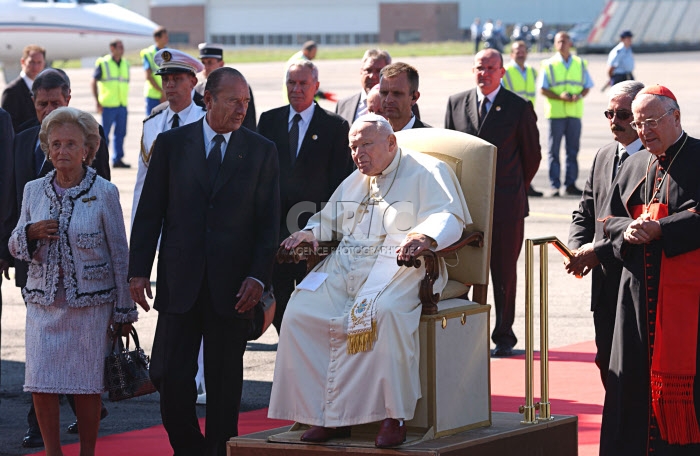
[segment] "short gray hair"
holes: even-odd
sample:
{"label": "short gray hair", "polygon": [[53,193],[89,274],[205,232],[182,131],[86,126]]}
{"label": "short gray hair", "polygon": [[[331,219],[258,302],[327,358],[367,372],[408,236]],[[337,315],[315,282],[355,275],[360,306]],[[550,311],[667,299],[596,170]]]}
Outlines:
{"label": "short gray hair", "polygon": [[638,94],[633,101],[633,106],[641,102],[644,97],[652,97],[660,100],[663,106],[665,111],[676,110],[680,111],[680,108],[677,102],[671,98],[661,95],[645,93],[641,94]]}
{"label": "short gray hair", "polygon": [[363,65],[370,60],[374,61],[379,60],[384,60],[387,65],[391,64],[391,57],[388,51],[379,49],[367,49],[364,54],[362,60]]}
{"label": "short gray hair", "polygon": [[87,154],[85,164],[90,165],[94,158],[99,147],[101,140],[99,133],[99,125],[92,115],[88,113],[72,107],[62,107],[54,110],[42,121],[39,137],[41,148],[48,159],[49,151],[49,135],[52,129],[56,127],[69,124],[77,126],[81,131],[85,140],[84,144],[87,149]]}
{"label": "short gray hair", "polygon": [[288,66],[285,78],[285,83],[288,78],[290,70],[294,67],[298,67],[307,68],[311,69],[314,81],[318,82],[318,69],[316,65],[312,61],[308,60],[299,60],[292,63]]}
{"label": "short gray hair", "polygon": [[381,116],[376,114],[370,113],[371,114],[366,114],[359,117],[354,121],[349,131],[352,132],[359,129],[362,124],[370,123],[375,125],[377,132],[382,133],[387,135],[387,137],[394,134],[393,128],[392,128],[390,123],[385,118]]}
{"label": "short gray hair", "polygon": [[33,82],[31,90],[33,99],[34,97],[35,99],[39,90],[44,90],[49,91],[60,87],[63,98],[68,98],[71,93],[70,80],[65,71],[55,68],[46,68],[37,76]]}
{"label": "short gray hair", "polygon": [[630,80],[626,80],[618,83],[612,86],[609,92],[609,100],[622,96],[627,96],[634,99],[639,92],[645,87],[643,83],[639,81]]}

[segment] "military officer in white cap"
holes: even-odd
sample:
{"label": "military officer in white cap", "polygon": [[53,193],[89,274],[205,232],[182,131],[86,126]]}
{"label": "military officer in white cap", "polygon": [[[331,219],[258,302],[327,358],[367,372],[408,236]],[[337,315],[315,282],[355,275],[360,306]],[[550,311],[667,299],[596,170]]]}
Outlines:
{"label": "military officer in white cap", "polygon": [[157,52],[153,60],[159,67],[156,74],[162,76],[162,85],[167,101],[154,109],[151,115],[144,120],[140,156],[134,193],[131,219],[132,225],[135,216],[148,167],[154,142],[157,136],[162,132],[197,121],[205,115],[205,110],[193,102],[194,87],[197,83],[196,74],[203,70],[203,65],[195,58],[183,52],[174,49],[166,48]]}
{"label": "military officer in white cap", "polygon": [[[198,44],[200,60],[204,67],[201,73],[197,75],[199,81],[195,88],[194,101],[197,105],[204,107],[203,96],[208,75],[216,69],[224,66],[223,49],[220,45],[205,43]],[[250,100],[242,126],[256,132],[256,115],[255,104],[252,90],[249,85]]]}

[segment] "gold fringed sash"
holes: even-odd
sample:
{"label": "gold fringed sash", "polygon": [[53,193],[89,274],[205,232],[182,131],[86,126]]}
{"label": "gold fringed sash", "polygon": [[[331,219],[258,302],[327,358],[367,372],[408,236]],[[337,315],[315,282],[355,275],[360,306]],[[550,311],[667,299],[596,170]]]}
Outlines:
{"label": "gold fringed sash", "polygon": [[395,250],[401,243],[403,237],[387,235],[380,249],[376,260],[362,288],[356,297],[348,317],[347,354],[354,354],[371,350],[378,334],[377,319],[377,299],[389,284],[400,268],[397,263]]}

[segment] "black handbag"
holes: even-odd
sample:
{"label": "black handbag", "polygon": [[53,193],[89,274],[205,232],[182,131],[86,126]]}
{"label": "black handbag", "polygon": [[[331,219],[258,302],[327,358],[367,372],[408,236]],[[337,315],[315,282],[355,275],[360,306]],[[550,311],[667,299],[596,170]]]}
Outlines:
{"label": "black handbag", "polygon": [[136,330],[132,327],[130,334],[134,341],[135,349],[129,352],[129,335],[126,336],[126,346],[122,343],[121,326],[117,326],[113,337],[111,353],[105,359],[105,385],[108,390],[109,400],[113,402],[154,393],[156,389],[149,377],[149,368],[150,360],[140,346]]}

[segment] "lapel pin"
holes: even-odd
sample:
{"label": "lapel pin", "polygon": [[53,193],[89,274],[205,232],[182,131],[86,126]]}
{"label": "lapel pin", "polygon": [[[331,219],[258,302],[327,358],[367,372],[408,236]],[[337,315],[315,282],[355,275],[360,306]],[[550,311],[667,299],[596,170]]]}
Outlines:
{"label": "lapel pin", "polygon": [[318,139],[318,137],[315,133],[313,136],[312,134],[312,140],[314,140],[314,141]]}
{"label": "lapel pin", "polygon": [[91,202],[96,200],[97,199],[95,195],[88,197],[81,198],[83,199],[81,201],[88,204],[88,206],[91,206]]}
{"label": "lapel pin", "polygon": [[501,107],[500,106],[496,106],[495,109],[497,112],[501,110]]}

